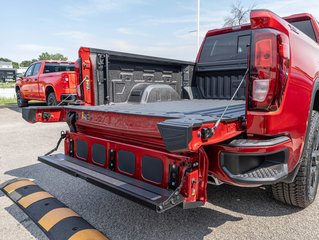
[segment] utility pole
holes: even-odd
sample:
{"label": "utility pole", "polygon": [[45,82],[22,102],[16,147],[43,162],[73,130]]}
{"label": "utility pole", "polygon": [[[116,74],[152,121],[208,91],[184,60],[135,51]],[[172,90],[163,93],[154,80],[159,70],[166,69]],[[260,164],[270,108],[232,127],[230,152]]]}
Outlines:
{"label": "utility pole", "polygon": [[200,43],[200,0],[197,0],[197,52],[199,51]]}

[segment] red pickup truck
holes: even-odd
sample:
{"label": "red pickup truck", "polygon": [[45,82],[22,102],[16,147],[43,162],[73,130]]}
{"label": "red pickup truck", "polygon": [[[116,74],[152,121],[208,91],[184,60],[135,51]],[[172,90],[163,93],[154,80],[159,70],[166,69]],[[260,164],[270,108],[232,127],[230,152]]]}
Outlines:
{"label": "red pickup truck", "polygon": [[[30,123],[66,121],[70,130],[62,133],[59,142],[64,138],[64,154],[48,154],[38,157],[40,161],[142,204],[160,212],[181,204],[186,208],[202,206],[207,200],[207,184],[219,185],[224,183],[244,187],[271,185],[274,197],[288,204],[304,208],[313,202],[317,193],[319,170],[319,60],[319,29],[317,21],[310,14],[300,14],[282,18],[268,10],[253,10],[250,16],[250,24],[208,31],[201,47],[195,64],[191,64],[137,55],[126,55],[98,49],[80,48],[78,66],[79,81],[83,82],[80,96],[86,104],[113,103],[108,105],[90,106],[29,107],[22,110],[23,118]],[[127,99],[127,103],[118,105],[123,99]],[[160,83],[170,83],[168,87]]]}
{"label": "red pickup truck", "polygon": [[54,61],[40,61],[32,64],[26,71],[23,77],[19,78],[16,83],[16,87],[17,103],[19,107],[24,107],[28,105],[28,101],[31,100],[45,101],[47,105],[52,106],[57,105],[60,101],[67,102],[73,102],[77,99],[76,88],[76,73],[74,70],[74,63],[70,62]]}

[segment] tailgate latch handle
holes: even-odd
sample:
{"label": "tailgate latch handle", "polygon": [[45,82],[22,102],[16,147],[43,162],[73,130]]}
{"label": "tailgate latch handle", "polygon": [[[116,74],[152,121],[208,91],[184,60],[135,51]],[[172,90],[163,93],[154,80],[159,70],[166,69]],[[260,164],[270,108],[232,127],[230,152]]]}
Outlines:
{"label": "tailgate latch handle", "polygon": [[201,130],[201,134],[202,140],[206,140],[210,138],[214,135],[214,131],[213,128],[202,128]]}

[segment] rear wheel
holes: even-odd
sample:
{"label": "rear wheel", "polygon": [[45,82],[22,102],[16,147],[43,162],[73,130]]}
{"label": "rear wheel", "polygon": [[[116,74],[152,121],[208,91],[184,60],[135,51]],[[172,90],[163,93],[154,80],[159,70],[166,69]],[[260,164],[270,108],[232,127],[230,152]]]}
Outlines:
{"label": "rear wheel", "polygon": [[299,207],[304,208],[310,205],[315,199],[317,192],[319,176],[319,135],[319,114],[317,111],[313,111],[312,114],[309,128],[309,133],[307,141],[304,147],[303,156],[302,154],[301,161],[302,161],[297,175],[293,183],[279,183],[272,186],[272,190],[274,198],[278,200],[287,204]]}
{"label": "rear wheel", "polygon": [[47,97],[47,105],[50,106],[54,106],[58,105],[58,101],[57,100],[54,92],[51,92]]}
{"label": "rear wheel", "polygon": [[22,98],[21,91],[18,89],[17,88],[16,95],[17,99],[17,103],[18,107],[24,107],[28,106],[28,101],[26,99]]}

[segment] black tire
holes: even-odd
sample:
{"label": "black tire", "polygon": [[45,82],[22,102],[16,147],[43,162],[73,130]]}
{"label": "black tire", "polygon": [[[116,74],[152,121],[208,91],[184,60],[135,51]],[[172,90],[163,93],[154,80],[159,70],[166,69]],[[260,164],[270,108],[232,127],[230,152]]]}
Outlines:
{"label": "black tire", "polygon": [[28,105],[28,101],[26,99],[22,98],[21,93],[19,89],[17,89],[16,94],[17,99],[17,103],[18,107],[27,107]]}
{"label": "black tire", "polygon": [[54,106],[58,105],[58,101],[57,100],[54,92],[50,92],[47,97],[47,105],[50,106]]}
{"label": "black tire", "polygon": [[301,158],[301,165],[294,182],[290,183],[279,183],[272,185],[272,191],[274,198],[284,203],[302,208],[305,208],[311,204],[315,199],[317,192],[319,176],[319,157],[313,156],[313,153],[318,152],[319,148],[319,113],[316,111],[312,111],[311,121],[310,121],[308,138],[304,148],[303,154]]}

